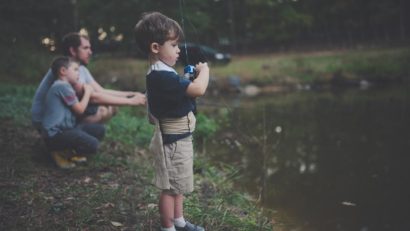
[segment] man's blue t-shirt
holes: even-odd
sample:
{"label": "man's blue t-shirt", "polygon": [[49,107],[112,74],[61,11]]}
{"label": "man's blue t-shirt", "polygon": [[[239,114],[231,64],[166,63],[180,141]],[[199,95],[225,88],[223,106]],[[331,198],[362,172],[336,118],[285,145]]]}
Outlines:
{"label": "man's blue t-shirt", "polygon": [[160,61],[151,66],[150,70],[146,78],[146,83],[148,98],[149,110],[157,119],[166,118],[177,118],[185,116],[195,109],[195,102],[193,98],[189,97],[186,93],[187,87],[191,82],[188,80],[179,76],[172,67],[168,66]]}

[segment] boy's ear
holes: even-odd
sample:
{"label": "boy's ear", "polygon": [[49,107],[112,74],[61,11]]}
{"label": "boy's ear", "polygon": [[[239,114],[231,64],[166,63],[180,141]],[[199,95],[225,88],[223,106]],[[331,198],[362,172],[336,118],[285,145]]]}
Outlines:
{"label": "boy's ear", "polygon": [[62,68],[61,66],[58,72],[60,76],[65,76],[66,75],[67,67],[66,69],[63,65]]}
{"label": "boy's ear", "polygon": [[155,43],[151,43],[150,48],[151,52],[155,54],[159,53],[159,49],[160,45],[158,43],[154,42]]}

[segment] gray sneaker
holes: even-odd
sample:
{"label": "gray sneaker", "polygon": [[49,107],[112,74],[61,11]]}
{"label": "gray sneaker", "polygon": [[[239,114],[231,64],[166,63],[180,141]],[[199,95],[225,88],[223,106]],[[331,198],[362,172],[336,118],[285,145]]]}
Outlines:
{"label": "gray sneaker", "polygon": [[183,227],[179,227],[175,226],[176,230],[179,231],[205,231],[205,229],[203,227],[195,225],[192,224],[187,221],[186,220],[186,225]]}

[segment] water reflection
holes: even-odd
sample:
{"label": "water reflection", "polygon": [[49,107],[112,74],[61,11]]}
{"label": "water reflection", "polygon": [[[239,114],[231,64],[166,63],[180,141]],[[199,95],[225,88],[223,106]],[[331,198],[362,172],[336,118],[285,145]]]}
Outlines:
{"label": "water reflection", "polygon": [[260,198],[264,206],[277,210],[288,217],[295,224],[289,224],[289,229],[297,227],[303,230],[410,230],[410,189],[407,185],[410,174],[408,166],[410,158],[410,97],[406,88],[375,89],[364,91],[326,92],[299,92],[262,98],[242,99],[238,107],[233,107],[222,99],[217,100],[223,104],[213,109],[219,111],[227,110],[226,118],[218,118],[226,122],[222,131],[207,144],[207,152],[216,163],[225,162],[238,167],[242,174],[237,187]]}

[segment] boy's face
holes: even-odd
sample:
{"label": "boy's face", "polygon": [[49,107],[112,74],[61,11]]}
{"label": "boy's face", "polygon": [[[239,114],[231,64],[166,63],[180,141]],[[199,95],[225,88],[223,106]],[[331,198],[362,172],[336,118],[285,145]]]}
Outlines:
{"label": "boy's face", "polygon": [[67,79],[67,80],[71,85],[75,85],[79,80],[79,64],[76,62],[71,62],[68,68],[65,69],[65,75]]}
{"label": "boy's face", "polygon": [[163,45],[159,45],[158,51],[158,55],[159,59],[165,63],[170,66],[174,66],[175,65],[177,61],[179,56],[180,50],[178,46],[178,39],[174,39],[176,40],[167,40]]}

